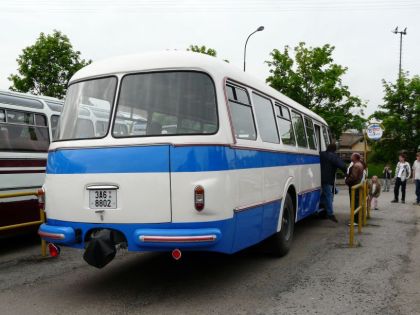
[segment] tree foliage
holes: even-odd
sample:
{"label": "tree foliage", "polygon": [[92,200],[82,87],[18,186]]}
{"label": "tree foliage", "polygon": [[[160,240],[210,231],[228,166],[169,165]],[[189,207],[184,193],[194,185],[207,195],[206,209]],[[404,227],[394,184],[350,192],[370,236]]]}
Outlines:
{"label": "tree foliage", "polygon": [[68,37],[55,29],[52,35],[48,35],[41,33],[35,44],[24,48],[21,55],[17,59],[19,74],[11,74],[8,79],[12,82],[11,91],[28,92],[39,95],[43,95],[60,98],[64,98],[68,82],[74,73],[91,62],[80,58],[81,53],[74,50]]}
{"label": "tree foliage", "polygon": [[266,61],[270,69],[270,75],[266,81],[274,88],[304,106],[316,112],[326,120],[337,140],[343,131],[350,128],[361,130],[366,120],[361,116],[365,105],[360,98],[350,94],[349,87],[342,83],[342,78],[348,69],[335,63],[332,57],[334,47],[327,44],[321,47],[308,47],[302,42],[294,48],[294,60],[291,55],[289,46],[285,46],[283,50],[274,49],[270,54],[271,60]]}
{"label": "tree foliage", "polygon": [[381,121],[385,129],[382,139],[374,145],[374,160],[383,162],[394,161],[400,151],[406,151],[409,155],[409,160],[415,159],[415,152],[420,148],[420,78],[418,75],[410,78],[407,73],[403,73],[400,79],[395,82],[387,82],[383,79],[384,95],[384,103],[378,107],[380,108],[371,116]]}
{"label": "tree foliage", "polygon": [[[208,48],[204,45],[200,46],[196,45],[190,45],[188,49],[187,47],[187,51],[190,51],[199,53],[206,54],[210,56],[217,57],[217,52],[216,50],[212,48]],[[228,63],[229,63],[229,61],[225,59],[223,60]]]}
{"label": "tree foliage", "polygon": [[215,49],[209,48],[208,48],[204,45],[200,46],[196,45],[190,45],[188,49],[186,50],[190,51],[205,54],[215,57],[217,57],[217,52]]}

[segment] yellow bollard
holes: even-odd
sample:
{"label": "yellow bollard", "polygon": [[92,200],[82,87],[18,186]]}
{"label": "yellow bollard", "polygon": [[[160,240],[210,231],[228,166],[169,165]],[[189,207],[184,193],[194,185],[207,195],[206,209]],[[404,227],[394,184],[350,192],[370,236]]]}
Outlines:
{"label": "yellow bollard", "polygon": [[364,205],[363,198],[363,186],[360,186],[358,190],[359,197],[358,214],[358,234],[361,234],[362,232],[362,227],[364,220],[364,210],[363,203]]}
{"label": "yellow bollard", "polygon": [[355,197],[355,193],[354,189],[351,189],[351,198],[350,217],[350,230],[349,243],[349,247],[353,247],[354,245],[354,215]]}
{"label": "yellow bollard", "polygon": [[[41,240],[41,253],[42,257],[46,257],[47,255],[47,248],[46,241],[42,239]],[[40,219],[42,223],[45,223],[45,214],[44,209],[41,209],[40,207]]]}

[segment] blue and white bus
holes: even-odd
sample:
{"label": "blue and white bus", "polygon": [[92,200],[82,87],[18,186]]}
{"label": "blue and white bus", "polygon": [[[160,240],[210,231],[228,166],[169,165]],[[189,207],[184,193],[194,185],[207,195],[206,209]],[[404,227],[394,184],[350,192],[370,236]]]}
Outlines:
{"label": "blue and white bus", "polygon": [[[216,58],[192,52],[166,51],[167,52],[125,56],[92,63],[75,74],[70,82],[55,141],[50,146],[44,187],[46,203],[47,222],[40,227],[39,233],[47,242],[85,249],[85,261],[100,268],[115,256],[115,247],[124,246],[130,251],[172,251],[175,258],[179,257],[182,250],[195,250],[234,253],[266,239],[274,254],[281,256],[287,253],[293,239],[294,223],[318,211],[321,188],[319,154],[330,141],[327,124],[321,117],[235,67]],[[96,134],[86,127],[89,123],[80,115],[84,108],[100,109],[104,127]]]}

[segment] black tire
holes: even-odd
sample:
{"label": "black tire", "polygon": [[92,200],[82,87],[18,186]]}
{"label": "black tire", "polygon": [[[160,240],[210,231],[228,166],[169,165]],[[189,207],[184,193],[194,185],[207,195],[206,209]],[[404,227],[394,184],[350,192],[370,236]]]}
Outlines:
{"label": "black tire", "polygon": [[284,205],[281,230],[269,238],[269,247],[271,254],[277,257],[281,257],[286,255],[290,250],[293,238],[295,218],[295,213],[291,196],[287,194]]}

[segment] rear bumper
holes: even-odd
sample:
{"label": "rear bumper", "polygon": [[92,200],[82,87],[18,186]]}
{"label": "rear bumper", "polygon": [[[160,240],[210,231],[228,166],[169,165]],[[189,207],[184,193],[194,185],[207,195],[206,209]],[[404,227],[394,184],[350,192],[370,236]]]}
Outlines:
{"label": "rear bumper", "polygon": [[146,224],[114,224],[110,225],[106,224],[91,224],[67,222],[60,222],[60,225],[56,225],[56,222],[48,222],[41,225],[38,232],[41,238],[49,242],[75,247],[83,248],[86,235],[93,229],[110,229],[118,231],[124,234],[128,244],[129,250],[136,251],[170,250],[176,248],[190,249],[208,247],[202,250],[210,250],[216,246],[222,239],[223,234],[220,228],[214,227],[193,227],[192,222],[190,228],[178,228],[179,225],[185,226],[186,224],[161,224],[154,224],[168,226],[168,228],[145,228]]}

